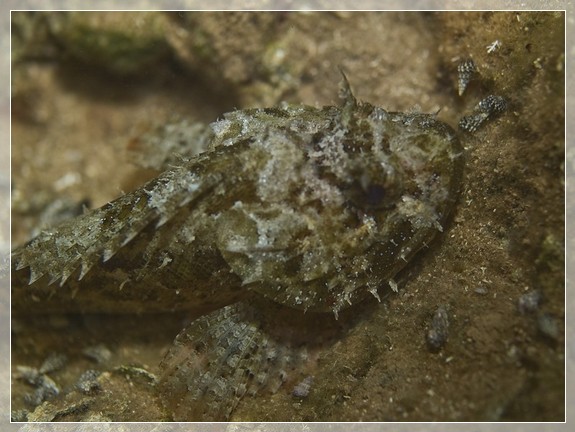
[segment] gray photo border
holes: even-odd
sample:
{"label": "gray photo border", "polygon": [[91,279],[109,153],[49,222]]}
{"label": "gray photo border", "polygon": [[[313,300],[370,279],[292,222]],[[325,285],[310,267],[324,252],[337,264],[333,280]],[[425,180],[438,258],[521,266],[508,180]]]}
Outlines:
{"label": "gray photo border", "polygon": [[[244,424],[157,424],[111,423],[87,424],[10,424],[10,308],[9,304],[10,198],[10,10],[112,10],[116,9],[129,10],[218,10],[235,9],[294,10],[462,10],[566,10],[566,119],[575,110],[574,87],[575,78],[572,67],[575,56],[575,15],[572,1],[548,1],[528,0],[520,2],[509,0],[498,1],[494,0],[479,1],[463,0],[414,0],[407,2],[396,0],[383,1],[371,0],[293,0],[212,0],[208,2],[200,0],[103,0],[88,2],[80,0],[5,0],[0,3],[0,140],[0,354],[0,422],[2,431],[53,431],[57,432],[78,431],[174,432],[179,431],[268,431],[272,432],[295,431],[379,431],[436,431],[455,430],[464,432],[509,430],[520,431],[541,431],[572,430],[575,419],[572,410],[566,410],[567,423],[549,423],[545,424],[527,423],[402,424],[386,424],[370,423],[364,424],[280,423],[264,424],[260,423]],[[574,310],[575,302],[571,285],[575,277],[575,260],[572,253],[575,242],[573,220],[575,209],[572,186],[575,172],[575,152],[573,140],[575,123],[566,122],[566,158],[565,163],[566,207],[566,310]],[[567,337],[566,362],[566,406],[574,406],[573,393],[575,389],[575,343]],[[566,321],[566,331],[571,335],[575,327],[573,316],[569,315]]]}

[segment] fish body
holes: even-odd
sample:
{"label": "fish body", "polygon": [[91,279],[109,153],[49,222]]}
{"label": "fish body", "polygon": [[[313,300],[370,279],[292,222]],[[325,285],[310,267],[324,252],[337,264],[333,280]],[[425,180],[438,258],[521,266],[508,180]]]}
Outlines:
{"label": "fish body", "polygon": [[457,200],[463,169],[463,151],[453,130],[430,115],[415,113],[396,113],[356,100],[344,78],[341,91],[342,105],[319,108],[285,104],[272,108],[233,111],[212,125],[206,138],[208,150],[169,169],[140,188],[100,208],[45,231],[12,253],[12,307],[15,314],[46,312],[75,312],[140,313],[186,310],[202,315],[180,334],[162,364],[162,378],[158,387],[168,409],[177,420],[222,420],[228,418],[241,398],[263,390],[276,391],[315,362],[312,353],[336,340],[341,324],[334,319],[346,308],[397,289],[393,277],[444,228],[448,217]]}

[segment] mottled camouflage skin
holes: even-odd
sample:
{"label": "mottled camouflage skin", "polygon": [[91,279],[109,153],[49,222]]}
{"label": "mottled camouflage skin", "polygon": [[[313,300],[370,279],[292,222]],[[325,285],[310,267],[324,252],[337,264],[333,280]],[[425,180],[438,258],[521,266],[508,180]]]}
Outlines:
{"label": "mottled camouflage skin", "polygon": [[[430,115],[394,113],[355,100],[344,79],[341,106],[318,108],[296,105],[231,112],[210,126],[209,150],[165,172],[141,188],[83,216],[46,231],[13,253],[12,305],[15,313],[62,311],[148,312],[172,310],[188,310],[206,314],[181,333],[162,365],[163,373],[160,389],[168,408],[178,420],[227,419],[241,397],[265,389],[275,391],[312,363],[314,349],[337,338],[337,313],[373,295],[377,298],[396,287],[393,277],[442,229],[457,198],[463,166],[462,150],[453,131]],[[281,322],[286,331],[274,329]]]}

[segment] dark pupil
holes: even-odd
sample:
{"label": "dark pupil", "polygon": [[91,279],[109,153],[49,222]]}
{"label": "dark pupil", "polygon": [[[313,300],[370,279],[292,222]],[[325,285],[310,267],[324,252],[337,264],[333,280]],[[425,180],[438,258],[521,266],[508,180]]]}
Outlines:
{"label": "dark pupil", "polygon": [[385,197],[385,190],[383,186],[377,184],[373,184],[368,186],[367,190],[365,192],[365,198],[367,206],[372,207],[376,207],[381,204]]}

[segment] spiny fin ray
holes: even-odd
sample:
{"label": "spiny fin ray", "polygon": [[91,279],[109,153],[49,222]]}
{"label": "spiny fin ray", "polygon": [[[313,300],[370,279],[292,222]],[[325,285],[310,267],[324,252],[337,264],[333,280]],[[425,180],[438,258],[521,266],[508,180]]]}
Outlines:
{"label": "spiny fin ray", "polygon": [[[152,222],[159,220],[168,221],[181,209],[180,204],[185,198],[189,203],[221,180],[218,175],[198,176],[197,171],[201,170],[201,165],[195,161],[167,171],[138,190],[127,194],[100,208],[53,228],[45,230],[27,244],[15,250],[12,254],[13,270],[21,270],[28,267],[30,272],[29,284],[33,284],[45,275],[49,276],[50,284],[60,280],[64,283],[73,272],[81,267],[80,280],[97,261],[104,262],[108,260]],[[203,182],[196,181],[196,177],[201,177]]]}
{"label": "spiny fin ray", "polygon": [[[176,421],[226,421],[244,396],[255,396],[263,392],[273,393],[283,388],[290,391],[294,383],[306,376],[316,360],[314,356],[318,349],[337,340],[334,334],[342,328],[330,316],[321,314],[321,318],[293,310],[260,298],[233,304],[196,320],[180,333],[160,366],[162,375],[159,384],[160,395],[164,404]],[[278,319],[286,325],[278,331]],[[308,326],[312,322],[318,323],[316,327]]]}

